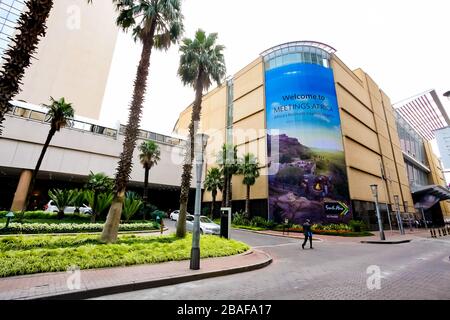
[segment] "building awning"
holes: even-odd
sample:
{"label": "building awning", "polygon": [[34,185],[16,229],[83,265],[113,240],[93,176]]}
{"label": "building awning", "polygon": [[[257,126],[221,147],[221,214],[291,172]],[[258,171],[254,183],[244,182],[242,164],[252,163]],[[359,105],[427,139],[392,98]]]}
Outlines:
{"label": "building awning", "polygon": [[412,194],[415,198],[415,196],[432,195],[437,197],[441,201],[450,199],[450,190],[442,186],[438,185],[426,185],[428,186],[423,186],[412,189]]}

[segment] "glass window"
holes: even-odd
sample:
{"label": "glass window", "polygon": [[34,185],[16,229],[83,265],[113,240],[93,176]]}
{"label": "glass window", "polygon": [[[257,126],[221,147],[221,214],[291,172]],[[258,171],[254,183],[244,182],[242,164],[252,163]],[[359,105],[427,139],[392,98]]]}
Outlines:
{"label": "glass window", "polygon": [[34,120],[41,121],[45,121],[46,115],[43,113],[35,111],[32,111],[29,118]]}

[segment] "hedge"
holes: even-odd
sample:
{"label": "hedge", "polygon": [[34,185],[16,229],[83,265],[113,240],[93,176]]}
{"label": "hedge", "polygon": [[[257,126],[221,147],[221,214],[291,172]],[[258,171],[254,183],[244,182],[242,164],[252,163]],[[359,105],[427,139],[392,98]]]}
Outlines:
{"label": "hedge", "polygon": [[[99,232],[103,231],[104,224],[99,223],[91,224],[74,224],[68,223],[56,224],[34,223],[11,223],[7,229],[0,229],[0,234],[30,234],[53,233],[66,233]],[[119,231],[139,231],[159,229],[159,225],[155,223],[151,222],[149,223],[142,223],[120,224],[119,227]]]}

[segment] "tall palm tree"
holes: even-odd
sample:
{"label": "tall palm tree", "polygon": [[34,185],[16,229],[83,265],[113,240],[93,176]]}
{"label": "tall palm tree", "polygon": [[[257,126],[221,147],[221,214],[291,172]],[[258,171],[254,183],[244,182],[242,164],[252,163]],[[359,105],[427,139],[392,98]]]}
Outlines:
{"label": "tall palm tree", "polygon": [[188,199],[192,176],[192,166],[194,155],[194,137],[197,132],[201,113],[203,91],[208,89],[214,80],[219,86],[226,73],[225,63],[223,54],[224,46],[216,44],[217,37],[217,33],[206,34],[203,30],[199,29],[196,33],[194,39],[185,38],[180,46],[181,58],[178,73],[184,85],[188,85],[193,87],[195,91],[195,96],[189,128],[189,138],[183,168],[180,199],[180,211],[177,226],[177,237],[184,237],[186,233],[186,218]]}
{"label": "tall palm tree", "polygon": [[96,223],[96,218],[102,213],[97,209],[97,205],[99,198],[100,194],[105,193],[109,193],[113,190],[114,186],[113,180],[103,173],[94,173],[91,171],[88,177],[88,180],[84,188],[93,191],[93,197],[91,221],[92,223]]}
{"label": "tall palm tree", "polygon": [[238,165],[237,146],[230,144],[223,144],[222,148],[217,157],[217,162],[222,172],[223,182],[223,186],[222,207],[231,207],[232,191],[232,176],[236,174],[238,169]]}
{"label": "tall palm tree", "polygon": [[[148,204],[148,184],[149,172],[152,167],[156,165],[160,159],[160,149],[157,143],[150,141],[145,141],[138,147],[141,152],[139,156],[141,163],[143,166],[145,171],[144,182],[144,191],[142,200],[145,206]],[[144,221],[145,219],[145,210],[144,212]]]}
{"label": "tall palm tree", "polygon": [[215,206],[216,198],[218,190],[222,190],[223,184],[222,173],[220,169],[218,168],[210,168],[207,173],[206,176],[204,183],[204,186],[206,190],[212,193],[211,213],[211,217],[214,217]]}
{"label": "tall palm tree", "polygon": [[35,184],[36,178],[46,152],[51,141],[56,132],[59,132],[61,128],[71,125],[71,121],[74,116],[74,110],[71,103],[67,103],[63,97],[58,100],[54,100],[51,96],[50,100],[52,104],[44,106],[49,109],[46,115],[46,121],[50,123],[50,129],[35,168],[33,172],[24,207],[22,211],[26,210]]}
{"label": "tall palm tree", "polygon": [[250,219],[250,188],[255,184],[256,180],[260,175],[259,164],[256,157],[252,153],[247,153],[240,159],[238,167],[237,174],[243,175],[243,183],[247,188],[246,196],[245,215]]}
{"label": "tall palm tree", "polygon": [[178,41],[183,31],[183,26],[180,0],[113,0],[119,13],[116,23],[126,31],[131,29],[135,40],[142,42],[142,51],[134,86],[134,90],[130,107],[128,122],[125,131],[125,137],[122,151],[116,172],[115,183],[115,194],[101,237],[102,241],[109,243],[116,241],[125,196],[126,188],[132,168],[132,159],[137,140],[145,93],[147,86],[152,49],[166,49]]}
{"label": "tall palm tree", "polygon": [[[26,8],[22,12],[17,22],[15,37],[10,39],[12,43],[4,54],[4,62],[2,70],[0,72],[0,136],[2,132],[2,123],[5,119],[4,116],[10,108],[9,101],[20,92],[21,81],[27,68],[31,65],[31,59],[36,50],[41,38],[45,37],[46,33],[46,22],[48,18],[54,2],[53,0],[28,0],[25,4]],[[90,4],[92,0],[87,0]]]}
{"label": "tall palm tree", "polygon": [[10,108],[9,102],[14,96],[20,92],[21,81],[25,73],[25,69],[30,66],[32,56],[36,50],[41,37],[44,37],[46,33],[46,21],[53,6],[53,0],[28,0],[25,4],[27,8],[23,11],[18,20],[15,35],[13,39],[11,39],[12,43],[4,54],[5,59],[2,70],[0,72],[0,135],[1,133],[2,123],[5,119],[4,116]]}

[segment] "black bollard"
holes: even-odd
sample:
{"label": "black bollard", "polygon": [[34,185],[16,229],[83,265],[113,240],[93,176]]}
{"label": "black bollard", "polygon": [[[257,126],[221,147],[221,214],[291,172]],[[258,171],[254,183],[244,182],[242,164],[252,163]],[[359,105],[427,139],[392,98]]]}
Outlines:
{"label": "black bollard", "polygon": [[438,229],[439,237],[443,236],[441,235],[441,231],[442,230]]}

